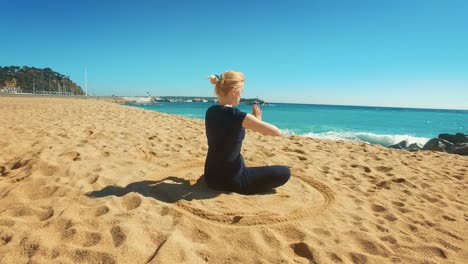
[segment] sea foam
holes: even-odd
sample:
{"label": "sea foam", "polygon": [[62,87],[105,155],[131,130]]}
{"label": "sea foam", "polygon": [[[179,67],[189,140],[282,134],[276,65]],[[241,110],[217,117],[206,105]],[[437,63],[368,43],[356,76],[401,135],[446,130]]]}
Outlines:
{"label": "sea foam", "polygon": [[402,141],[406,141],[407,145],[414,143],[416,143],[422,147],[429,139],[424,137],[417,137],[409,135],[397,135],[377,134],[366,132],[332,131],[320,133],[313,133],[311,132],[303,134],[296,134],[293,130],[285,129],[286,130],[281,130],[283,135],[296,135],[313,138],[335,140],[346,140],[351,141],[364,142],[372,144],[378,144],[387,147],[391,145],[399,143]]}

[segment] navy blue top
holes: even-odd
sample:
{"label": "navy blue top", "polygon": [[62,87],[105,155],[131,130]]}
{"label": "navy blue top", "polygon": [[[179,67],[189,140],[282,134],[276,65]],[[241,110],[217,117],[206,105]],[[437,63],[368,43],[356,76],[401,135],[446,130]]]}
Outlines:
{"label": "navy blue top", "polygon": [[245,166],[242,155],[240,153],[242,142],[245,136],[245,130],[242,126],[242,122],[247,114],[234,107],[229,107],[218,105],[213,105],[206,111],[205,122],[206,134],[208,142],[208,151],[205,166],[205,181],[210,185],[229,186],[235,176],[242,172]]}

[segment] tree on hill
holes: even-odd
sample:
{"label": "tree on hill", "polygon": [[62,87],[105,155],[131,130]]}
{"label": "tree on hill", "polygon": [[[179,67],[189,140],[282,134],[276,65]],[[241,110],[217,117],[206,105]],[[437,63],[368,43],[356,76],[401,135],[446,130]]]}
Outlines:
{"label": "tree on hill", "polygon": [[17,87],[21,88],[22,92],[31,93],[35,90],[38,91],[72,93],[76,95],[83,95],[84,93],[80,86],[74,83],[69,77],[54,71],[50,68],[40,69],[41,68],[29,67],[10,66],[2,67],[0,65],[0,87],[5,86],[6,83],[14,79],[16,80]]}

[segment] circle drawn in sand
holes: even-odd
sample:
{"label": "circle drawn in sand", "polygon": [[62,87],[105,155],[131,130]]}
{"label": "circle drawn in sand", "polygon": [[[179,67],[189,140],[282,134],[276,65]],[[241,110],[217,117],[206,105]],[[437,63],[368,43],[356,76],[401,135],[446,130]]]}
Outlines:
{"label": "circle drawn in sand", "polygon": [[[224,224],[242,226],[264,225],[287,222],[318,214],[330,205],[334,198],[332,190],[327,186],[311,178],[295,174],[284,186],[277,188],[277,193],[273,194],[247,195],[242,195],[235,193],[226,194],[224,193],[210,199],[204,199],[180,200],[175,203],[176,206],[191,214],[203,219]],[[196,187],[195,192],[201,192],[212,191],[206,187]]]}

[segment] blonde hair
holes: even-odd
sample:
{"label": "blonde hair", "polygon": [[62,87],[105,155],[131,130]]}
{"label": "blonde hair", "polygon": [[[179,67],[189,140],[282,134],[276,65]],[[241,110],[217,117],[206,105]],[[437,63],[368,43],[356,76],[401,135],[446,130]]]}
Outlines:
{"label": "blonde hair", "polygon": [[232,89],[240,89],[243,85],[245,81],[245,77],[242,72],[236,71],[225,71],[224,73],[219,76],[217,75],[211,75],[207,78],[209,79],[211,84],[215,84],[215,92],[217,96],[224,96],[228,94]]}

